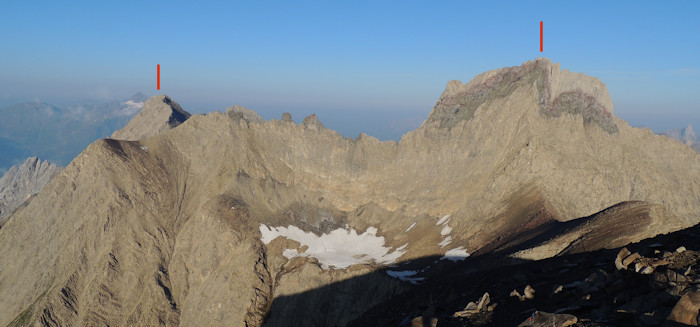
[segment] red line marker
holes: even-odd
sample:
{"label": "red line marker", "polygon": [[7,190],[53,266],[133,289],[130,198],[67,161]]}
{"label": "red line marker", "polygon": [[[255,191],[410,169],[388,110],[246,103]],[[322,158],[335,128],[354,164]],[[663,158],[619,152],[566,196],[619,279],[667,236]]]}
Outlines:
{"label": "red line marker", "polygon": [[543,52],[543,21],[540,21],[540,52]]}
{"label": "red line marker", "polygon": [[157,89],[160,90],[160,66],[158,63],[157,68]]}

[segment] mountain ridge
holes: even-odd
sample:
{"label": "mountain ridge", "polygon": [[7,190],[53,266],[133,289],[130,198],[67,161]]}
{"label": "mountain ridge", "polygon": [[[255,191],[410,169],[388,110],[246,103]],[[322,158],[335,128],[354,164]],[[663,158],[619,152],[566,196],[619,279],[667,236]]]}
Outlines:
{"label": "mountain ridge", "polygon": [[179,104],[166,95],[159,95],[146,100],[138,113],[121,129],[115,131],[109,138],[132,141],[156,135],[165,131],[176,127],[181,124],[191,116],[187,111],[183,110]]}
{"label": "mountain ridge", "polygon": [[[700,156],[685,145],[644,130],[634,129],[614,115],[606,87],[597,80],[562,71],[548,60],[538,59],[516,68],[486,72],[465,86],[451,82],[424,124],[396,141],[381,141],[363,134],[352,140],[324,127],[313,114],[297,125],[287,114],[281,120],[259,121],[241,108],[190,117],[177,127],[137,141],[106,139],[93,142],[27,206],[17,211],[0,231],[0,261],[24,263],[0,271],[0,326],[27,310],[33,320],[64,324],[222,325],[232,321],[250,325],[300,324],[313,318],[320,324],[346,324],[367,309],[409,289],[412,285],[386,274],[373,274],[364,286],[350,283],[333,293],[307,299],[305,312],[299,305],[270,309],[274,299],[347,280],[396,263],[402,271],[405,262],[431,257],[445,258],[413,269],[416,278],[437,278],[450,264],[489,248],[496,249],[529,241],[519,236],[555,222],[586,222],[573,229],[555,227],[556,235],[528,247],[538,259],[577,249],[589,250],[641,239],[696,224],[700,219]],[[359,238],[375,245],[358,254],[346,252]],[[635,223],[640,225],[609,236],[605,226]],[[364,259],[347,266],[329,253],[348,255]],[[564,94],[566,106],[549,106]],[[372,298],[362,297],[366,289],[372,290]]]}

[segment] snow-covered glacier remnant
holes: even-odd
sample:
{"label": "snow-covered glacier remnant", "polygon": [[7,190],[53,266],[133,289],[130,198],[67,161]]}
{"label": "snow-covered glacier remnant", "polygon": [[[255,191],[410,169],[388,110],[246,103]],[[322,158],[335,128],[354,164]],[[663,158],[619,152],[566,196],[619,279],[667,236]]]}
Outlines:
{"label": "snow-covered glacier remnant", "polygon": [[319,236],[311,232],[306,232],[295,226],[291,225],[287,227],[269,227],[260,223],[261,241],[267,245],[278,237],[284,237],[299,242],[301,247],[309,247],[301,253],[299,249],[285,249],[282,255],[290,259],[296,257],[309,257],[316,258],[324,269],[344,269],[356,264],[374,263],[384,265],[392,264],[406,252],[406,244],[398,248],[386,247],[384,237],[376,235],[377,229],[370,226],[364,233],[358,234],[356,230],[351,228],[338,228],[326,234]]}

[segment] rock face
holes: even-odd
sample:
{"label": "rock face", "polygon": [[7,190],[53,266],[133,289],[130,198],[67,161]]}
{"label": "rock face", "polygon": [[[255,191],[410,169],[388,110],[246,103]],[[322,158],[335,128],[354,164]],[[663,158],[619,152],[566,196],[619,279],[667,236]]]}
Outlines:
{"label": "rock face", "polygon": [[0,179],[0,229],[7,218],[16,208],[36,194],[62,169],[55,164],[47,161],[42,161],[35,157],[30,157],[21,164],[11,167]]}
{"label": "rock face", "polygon": [[156,135],[180,125],[192,115],[182,109],[180,105],[167,96],[163,95],[150,97],[145,103],[138,114],[123,128],[114,132],[110,137],[114,139],[133,141]]}
{"label": "rock face", "polygon": [[616,246],[698,223],[700,215],[700,155],[674,140],[631,127],[615,116],[606,87],[597,79],[567,71],[543,58],[519,66],[483,73],[469,83],[451,82],[423,125],[397,142],[382,142],[364,134],[352,140],[324,127],[313,114],[296,125],[289,116],[267,122],[241,107],[205,115],[195,115],[165,134],[152,131],[174,127],[161,118],[183,111],[165,96],[150,98],[141,113],[116,138],[94,142],[22,210],[11,216],[0,232],[0,262],[10,263],[0,271],[0,326],[18,320],[48,325],[164,325],[168,326],[283,325],[345,325],[372,307],[439,276],[453,264],[495,252],[538,259]]}

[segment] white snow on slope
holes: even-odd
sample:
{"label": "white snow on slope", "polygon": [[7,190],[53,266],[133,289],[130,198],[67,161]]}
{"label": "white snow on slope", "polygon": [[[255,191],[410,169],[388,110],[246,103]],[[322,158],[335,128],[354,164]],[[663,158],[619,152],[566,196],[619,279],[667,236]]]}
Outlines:
{"label": "white snow on slope", "polygon": [[461,246],[456,248],[446,251],[445,255],[439,260],[449,260],[454,262],[458,261],[462,261],[471,255]]}
{"label": "white snow on slope", "polygon": [[410,231],[416,224],[416,222],[414,222],[404,231],[406,232]]}
{"label": "white snow on slope", "polygon": [[440,233],[441,233],[441,237],[442,235],[443,237],[449,235],[452,229],[453,228],[446,224],[445,224]]}
{"label": "white snow on slope", "polygon": [[324,269],[344,269],[355,264],[375,263],[385,265],[392,264],[406,252],[405,248],[407,244],[395,249],[384,246],[384,237],[376,236],[377,228],[369,227],[364,233],[358,234],[356,230],[339,228],[328,233],[318,236],[311,232],[306,232],[293,225],[286,227],[269,227],[260,223],[261,241],[266,244],[279,237],[284,237],[299,242],[302,247],[307,246],[306,251],[300,253],[298,249],[285,249],[283,255],[288,258],[299,257],[311,257],[316,258]]}
{"label": "white snow on slope", "polygon": [[448,236],[445,238],[439,243],[437,244],[442,248],[443,248],[448,245],[452,242],[452,237],[450,236]]}
{"label": "white snow on slope", "polygon": [[417,271],[410,270],[404,271],[397,271],[387,270],[386,272],[389,276],[400,279],[401,281],[405,281],[409,282],[413,284],[418,284],[418,282],[423,281],[426,279],[423,277],[410,277],[417,274]]}
{"label": "white snow on slope", "polygon": [[436,225],[439,225],[444,224],[448,222],[451,215],[450,216],[449,214],[444,216],[437,221]]}

